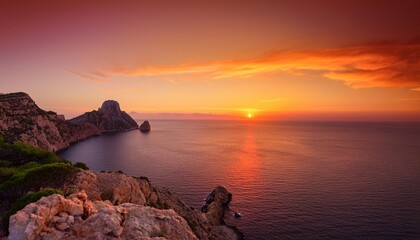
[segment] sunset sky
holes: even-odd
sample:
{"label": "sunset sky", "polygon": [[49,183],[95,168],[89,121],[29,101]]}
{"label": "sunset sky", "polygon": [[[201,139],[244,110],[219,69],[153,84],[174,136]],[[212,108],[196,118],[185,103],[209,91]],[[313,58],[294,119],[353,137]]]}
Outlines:
{"label": "sunset sky", "polygon": [[117,100],[123,109],[137,118],[189,118],[222,119],[245,118],[249,112],[256,119],[363,119],[420,120],[420,1],[318,1],[312,0],[300,1],[122,1],[18,1],[0,1],[0,93],[23,91],[31,95],[41,108],[64,114],[69,118],[97,108],[107,99]]}

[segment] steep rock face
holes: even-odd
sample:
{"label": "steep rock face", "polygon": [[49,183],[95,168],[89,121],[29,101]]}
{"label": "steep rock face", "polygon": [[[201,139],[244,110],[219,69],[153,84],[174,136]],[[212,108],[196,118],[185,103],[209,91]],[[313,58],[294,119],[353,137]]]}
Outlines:
{"label": "steep rock face", "polygon": [[143,182],[144,184],[139,183],[136,179],[120,173],[98,173],[91,171],[82,171],[77,173],[72,183],[68,184],[69,186],[78,190],[85,190],[91,200],[108,200],[115,205],[128,202],[143,205],[146,203],[146,197],[149,197],[151,188],[147,182]]}
{"label": "steep rock face", "polygon": [[113,204],[133,203],[150,206],[161,209],[171,208],[179,215],[187,220],[188,224],[199,239],[243,239],[242,233],[234,227],[226,225],[224,220],[227,214],[234,214],[228,211],[228,206],[232,198],[232,194],[227,191],[224,187],[220,186],[216,187],[212,193],[212,201],[208,203],[208,211],[205,213],[192,209],[173,192],[166,188],[159,186],[153,184],[144,178],[135,178],[119,173],[98,173],[88,170],[77,173],[75,178],[67,184],[68,188],[79,191],[85,191],[89,198],[93,201],[108,201]]}
{"label": "steep rock face", "polygon": [[56,151],[68,147],[70,144],[91,136],[100,134],[99,130],[94,126],[90,124],[85,124],[75,125],[65,121],[64,116],[51,111],[48,112],[40,109],[27,93],[0,94],[0,133],[6,137],[9,141],[21,141],[29,144],[38,147],[51,151]]}
{"label": "steep rock face", "polygon": [[103,103],[101,107],[98,111],[94,111],[88,112],[82,115],[72,119],[68,122],[75,124],[90,123],[94,125],[102,132],[108,132],[119,131],[130,130],[138,128],[137,123],[125,112],[121,110],[118,102],[112,100],[108,100]]}
{"label": "steep rock face", "polygon": [[47,112],[38,107],[28,94],[20,92],[18,93],[0,94],[0,134],[4,135],[9,141],[21,141],[36,147],[40,147],[49,151],[57,151],[66,148],[71,144],[95,135],[99,135],[104,132],[119,131],[134,129],[138,127],[137,123],[125,112],[120,109],[118,102],[110,100],[104,102],[99,110],[86,113],[73,119],[66,121],[63,115],[59,115],[51,111]]}
{"label": "steep rock face", "polygon": [[11,217],[10,222],[10,232],[9,239],[119,239],[148,239],[158,237],[165,239],[197,239],[188,225],[185,219],[180,216],[173,210],[163,210],[129,203],[125,203],[118,206],[114,206],[107,201],[96,201],[92,202],[87,196],[85,192],[81,191],[66,198],[57,194],[42,198],[35,203],[31,203]]}
{"label": "steep rock face", "polygon": [[232,196],[224,187],[219,186],[212,192],[213,200],[209,203],[208,212],[204,213],[189,207],[174,193],[166,188],[154,185],[143,177],[135,178],[119,173],[98,173],[87,170],[76,174],[74,178],[65,183],[62,190],[67,193],[76,192],[66,199],[59,195],[53,195],[28,205],[22,210],[11,217],[9,226],[9,239],[115,239],[147,239],[155,237],[161,237],[171,239],[243,239],[242,233],[234,227],[226,225],[224,219],[228,213],[228,205],[231,200]]}

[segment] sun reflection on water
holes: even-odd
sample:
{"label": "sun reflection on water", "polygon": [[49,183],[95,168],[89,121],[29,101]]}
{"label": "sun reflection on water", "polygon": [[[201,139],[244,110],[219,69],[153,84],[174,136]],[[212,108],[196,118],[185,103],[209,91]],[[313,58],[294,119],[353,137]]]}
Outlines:
{"label": "sun reflection on water", "polygon": [[237,153],[237,155],[234,155],[232,163],[229,170],[232,181],[231,183],[237,186],[241,186],[245,187],[252,184],[259,176],[260,167],[261,163],[256,144],[255,139],[255,135],[254,131],[253,126],[249,126],[249,127],[246,133],[244,141],[241,147]]}

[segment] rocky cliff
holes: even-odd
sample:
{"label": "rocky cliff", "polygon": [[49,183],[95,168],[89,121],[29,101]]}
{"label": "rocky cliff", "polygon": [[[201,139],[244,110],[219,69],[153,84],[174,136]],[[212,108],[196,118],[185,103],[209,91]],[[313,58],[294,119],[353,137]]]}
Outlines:
{"label": "rocky cliff", "polygon": [[219,186],[212,192],[214,199],[210,202],[206,214],[188,207],[176,194],[165,188],[153,185],[146,178],[133,178],[120,173],[97,173],[90,171],[81,171],[62,188],[66,192],[76,192],[65,198],[60,195],[53,195],[42,198],[35,203],[30,204],[10,218],[9,239],[149,239],[157,237],[161,239],[242,239],[243,235],[237,229],[225,225],[224,220],[232,195],[223,187]]}
{"label": "rocky cliff", "polygon": [[107,100],[101,106],[98,111],[91,111],[70,120],[69,121],[70,123],[77,124],[89,123],[94,125],[102,132],[108,132],[119,131],[130,130],[138,128],[137,123],[125,112],[120,109],[119,103],[113,100]]}
{"label": "rocky cliff", "polygon": [[138,127],[137,123],[125,112],[121,110],[118,102],[110,100],[104,102],[101,108],[97,111],[88,112],[76,118],[66,121],[63,115],[58,115],[54,112],[50,111],[45,111],[38,107],[28,94],[20,92],[18,93],[4,94],[0,94],[0,134],[10,141],[21,141],[27,143],[32,146],[39,147],[49,151],[57,151],[66,148],[71,144],[92,136],[99,135],[104,132],[119,131],[134,129]]}
{"label": "rocky cliff", "polygon": [[73,124],[65,120],[63,115],[58,115],[54,112],[41,110],[27,93],[18,92],[20,93],[0,94],[0,134],[10,141],[20,141],[51,151],[56,151],[67,147],[72,143],[76,142],[91,136],[100,134],[100,132],[94,125],[89,123],[77,124]]}

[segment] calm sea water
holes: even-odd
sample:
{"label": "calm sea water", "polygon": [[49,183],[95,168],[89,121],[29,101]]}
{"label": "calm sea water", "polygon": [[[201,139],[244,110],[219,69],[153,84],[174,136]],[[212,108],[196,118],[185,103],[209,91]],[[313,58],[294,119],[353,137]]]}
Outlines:
{"label": "calm sea water", "polygon": [[153,182],[167,187],[178,193],[187,203],[196,208],[201,207],[204,198],[216,185],[225,185],[233,194],[232,208],[242,213],[243,217],[234,221],[237,226],[243,230],[247,239],[420,239],[420,123],[357,123],[335,122],[267,122],[191,121],[151,121],[152,131],[148,134],[132,131],[95,137],[79,143],[60,153],[62,157],[75,161],[84,161],[92,170],[121,171],[134,176],[148,176]]}

